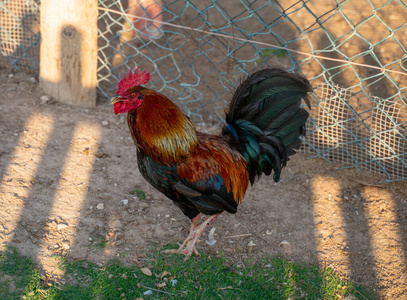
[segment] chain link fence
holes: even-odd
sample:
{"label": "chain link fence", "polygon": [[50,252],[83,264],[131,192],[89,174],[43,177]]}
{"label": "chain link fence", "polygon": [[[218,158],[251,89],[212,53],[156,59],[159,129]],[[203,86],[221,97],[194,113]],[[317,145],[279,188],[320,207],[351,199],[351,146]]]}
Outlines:
{"label": "chain link fence", "polygon": [[39,57],[40,35],[39,10],[40,6],[40,0],[6,0],[0,2],[0,65],[7,65],[18,71],[28,71],[36,74],[39,70]]}
{"label": "chain link fence", "polygon": [[[407,180],[407,52],[404,46],[407,42],[407,6],[403,1],[365,0],[330,1],[318,0],[308,1],[242,0],[238,1],[218,0],[196,0],[192,1],[174,0],[99,0],[98,41],[98,95],[104,101],[114,94],[118,82],[124,73],[139,65],[151,72],[152,78],[149,86],[171,97],[198,125],[219,126],[223,121],[223,110],[233,90],[244,76],[259,68],[276,66],[305,75],[315,87],[305,149],[329,161],[340,163],[340,167],[374,171],[385,175],[383,181]],[[38,53],[39,37],[38,24],[39,2],[32,0],[8,0],[0,4],[1,59],[6,59],[13,69],[38,72]]]}

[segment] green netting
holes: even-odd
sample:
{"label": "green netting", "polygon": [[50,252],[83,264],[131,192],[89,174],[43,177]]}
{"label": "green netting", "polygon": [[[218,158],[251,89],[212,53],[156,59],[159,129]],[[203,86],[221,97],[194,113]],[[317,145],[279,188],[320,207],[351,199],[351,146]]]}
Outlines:
{"label": "green netting", "polygon": [[[223,121],[223,109],[230,97],[231,92],[245,75],[258,68],[277,66],[290,71],[304,74],[315,87],[305,149],[329,161],[341,162],[341,167],[351,167],[370,170],[384,174],[386,181],[407,179],[407,101],[406,97],[407,69],[407,51],[403,45],[407,45],[407,6],[403,1],[361,0],[335,1],[315,0],[311,1],[225,0],[207,0],[181,1],[159,0],[155,5],[147,0],[131,0],[122,2],[115,0],[99,0],[99,34],[98,91],[103,102],[115,93],[116,86],[123,73],[138,65],[150,71],[152,75],[151,87],[159,90],[178,103],[193,120],[204,126],[219,126]],[[6,47],[10,35],[2,22],[2,48]],[[8,57],[13,66],[18,66],[15,54],[2,50],[2,54]],[[0,6],[2,16],[10,11],[7,7],[11,1],[6,1],[6,5]],[[137,23],[134,14],[145,18]],[[29,3],[33,2],[20,0],[13,2]]]}

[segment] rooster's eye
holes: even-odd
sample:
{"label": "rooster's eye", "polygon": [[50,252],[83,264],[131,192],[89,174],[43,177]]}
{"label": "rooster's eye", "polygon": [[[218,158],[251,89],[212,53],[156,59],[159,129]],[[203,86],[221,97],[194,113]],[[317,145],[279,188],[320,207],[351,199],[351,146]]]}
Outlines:
{"label": "rooster's eye", "polygon": [[132,93],[130,96],[133,98],[135,98],[137,94],[136,93]]}

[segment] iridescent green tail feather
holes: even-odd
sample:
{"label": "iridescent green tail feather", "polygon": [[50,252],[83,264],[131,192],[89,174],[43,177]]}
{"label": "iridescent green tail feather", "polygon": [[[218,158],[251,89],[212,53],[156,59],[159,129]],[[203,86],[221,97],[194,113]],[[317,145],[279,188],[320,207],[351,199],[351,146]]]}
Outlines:
{"label": "iridescent green tail feather", "polygon": [[280,179],[281,168],[285,166],[289,156],[295,153],[295,149],[299,148],[301,144],[300,137],[306,133],[305,123],[309,115],[307,111],[301,107],[301,98],[310,107],[307,95],[312,89],[308,80],[302,77],[277,68],[260,70],[250,75],[247,79],[243,81],[234,94],[226,113],[226,123],[223,129],[223,135],[227,138],[228,142],[242,154],[248,163],[248,168],[251,184],[263,174],[269,175],[274,172],[273,177],[276,182]]}

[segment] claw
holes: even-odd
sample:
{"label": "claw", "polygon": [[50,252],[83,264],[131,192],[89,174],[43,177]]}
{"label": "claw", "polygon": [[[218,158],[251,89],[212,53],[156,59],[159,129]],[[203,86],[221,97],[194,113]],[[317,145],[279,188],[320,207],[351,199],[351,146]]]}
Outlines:
{"label": "claw", "polygon": [[185,247],[181,247],[178,249],[170,249],[162,251],[162,253],[171,254],[181,254],[185,255],[185,257],[184,261],[188,260],[192,254],[193,253],[198,256],[201,256],[199,252],[197,250],[195,246],[192,246],[192,248],[191,245]]}

